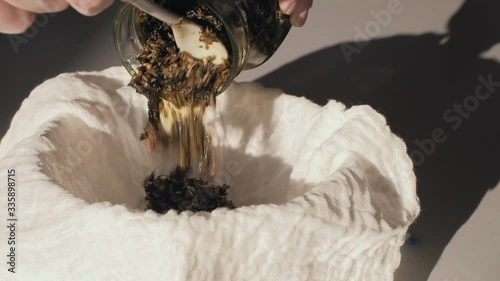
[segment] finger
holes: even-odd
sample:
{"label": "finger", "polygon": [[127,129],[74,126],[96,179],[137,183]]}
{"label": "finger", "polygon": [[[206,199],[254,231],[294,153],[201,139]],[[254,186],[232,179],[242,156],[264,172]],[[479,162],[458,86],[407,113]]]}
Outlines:
{"label": "finger", "polygon": [[12,6],[19,8],[23,10],[32,12],[37,13],[47,13],[58,12],[62,11],[70,5],[64,0],[2,0],[8,3]]}
{"label": "finger", "polygon": [[308,16],[309,10],[312,6],[312,4],[313,0],[300,0],[292,14],[290,20],[293,26],[300,27],[304,25],[306,21]]}
{"label": "finger", "polygon": [[91,16],[95,15],[99,13],[108,7],[113,3],[113,0],[67,0],[68,3],[76,10],[82,14],[89,16]]}
{"label": "finger", "polygon": [[300,12],[296,12],[291,15],[290,20],[291,24],[296,27],[302,27],[305,23],[307,19],[309,11],[308,9],[307,9]]}
{"label": "finger", "polygon": [[308,16],[308,10],[312,7],[313,0],[280,0],[280,9],[286,14],[290,15],[291,24],[298,27],[303,26]]}
{"label": "finger", "polygon": [[291,15],[296,13],[300,14],[302,12],[311,8],[313,1],[314,0],[279,0],[279,5],[282,12],[288,15]]}
{"label": "finger", "polygon": [[34,20],[34,13],[30,12],[16,8],[3,0],[0,0],[0,32],[5,33],[13,34],[22,33],[30,27]]}
{"label": "finger", "polygon": [[290,15],[294,12],[297,5],[300,0],[279,0],[279,4],[281,11],[285,14]]}

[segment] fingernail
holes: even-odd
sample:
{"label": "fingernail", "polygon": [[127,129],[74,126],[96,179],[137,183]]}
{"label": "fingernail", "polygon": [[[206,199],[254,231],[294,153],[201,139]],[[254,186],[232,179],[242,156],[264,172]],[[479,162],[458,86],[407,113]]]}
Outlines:
{"label": "fingernail", "polygon": [[280,8],[283,13],[289,15],[291,15],[295,9],[297,2],[294,0],[283,0],[285,1],[280,1]]}
{"label": "fingernail", "polygon": [[308,15],[308,10],[304,10],[306,11],[303,11],[299,14],[293,14],[290,19],[292,25],[296,27],[302,27],[305,23],[307,19]]}

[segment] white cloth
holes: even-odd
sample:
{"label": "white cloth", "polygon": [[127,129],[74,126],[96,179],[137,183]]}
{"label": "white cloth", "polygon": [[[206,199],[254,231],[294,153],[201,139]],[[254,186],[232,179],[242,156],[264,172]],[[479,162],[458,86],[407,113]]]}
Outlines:
{"label": "white cloth", "polygon": [[[400,260],[400,251],[407,229],[419,213],[415,175],[403,141],[392,134],[383,117],[367,105],[348,108],[332,100],[323,108],[303,98],[291,96],[253,84],[235,84],[218,97],[216,111],[206,111],[204,119],[220,159],[215,181],[232,185],[230,196],[239,208],[233,210],[219,209],[211,213],[170,212],[164,215],[142,211],[144,198],[142,184],[145,177],[161,165],[168,166],[168,155],[150,155],[139,138],[147,117],[147,100],[125,85],[131,77],[120,67],[92,73],[63,74],[42,84],[25,100],[0,145],[0,194],[6,195],[7,170],[15,168],[17,199],[16,274],[8,273],[3,262],[0,280],[170,280],[270,280],[277,281],[321,280],[378,281],[391,280]],[[6,199],[0,201],[2,221],[6,221]],[[7,242],[0,243],[0,253],[8,255]],[[7,227],[0,227],[1,238],[9,235]]]}

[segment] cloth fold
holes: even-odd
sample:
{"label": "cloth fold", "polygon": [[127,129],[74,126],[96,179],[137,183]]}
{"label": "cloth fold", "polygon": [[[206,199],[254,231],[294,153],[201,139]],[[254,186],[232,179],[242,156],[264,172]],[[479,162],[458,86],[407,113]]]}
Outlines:
{"label": "cloth fold", "polygon": [[[25,100],[0,144],[0,171],[15,169],[17,210],[16,247],[18,258],[15,275],[1,270],[0,280],[239,280],[393,280],[393,274],[400,261],[400,249],[409,226],[416,218],[420,210],[412,164],[402,140],[392,134],[383,117],[367,105],[348,108],[335,100],[322,107],[302,98],[287,95],[276,89],[267,89],[252,83],[234,84],[217,98],[216,108],[205,112],[204,123],[211,134],[217,157],[218,171],[213,181],[231,185],[230,197],[239,208],[233,210],[219,209],[211,213],[170,212],[162,216],[144,209],[143,179],[153,171],[166,173],[175,164],[165,151],[151,155],[139,138],[147,118],[147,100],[126,85],[131,77],[120,67],[97,72],[63,74],[42,84]],[[7,182],[7,172],[0,174],[0,182]],[[0,251],[6,254],[8,244],[1,243]],[[1,235],[6,238],[9,230],[2,227]],[[6,185],[1,185],[0,193],[7,194]],[[1,200],[0,207],[6,211],[6,200]]]}

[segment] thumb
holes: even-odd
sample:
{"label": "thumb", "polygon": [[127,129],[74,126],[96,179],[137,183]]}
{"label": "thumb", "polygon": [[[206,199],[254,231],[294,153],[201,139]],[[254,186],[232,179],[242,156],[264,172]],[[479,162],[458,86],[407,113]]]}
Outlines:
{"label": "thumb", "polygon": [[290,17],[291,24],[298,27],[303,26],[306,20],[308,15],[308,10],[312,7],[313,0],[279,0],[280,9],[284,13],[291,16]]}

